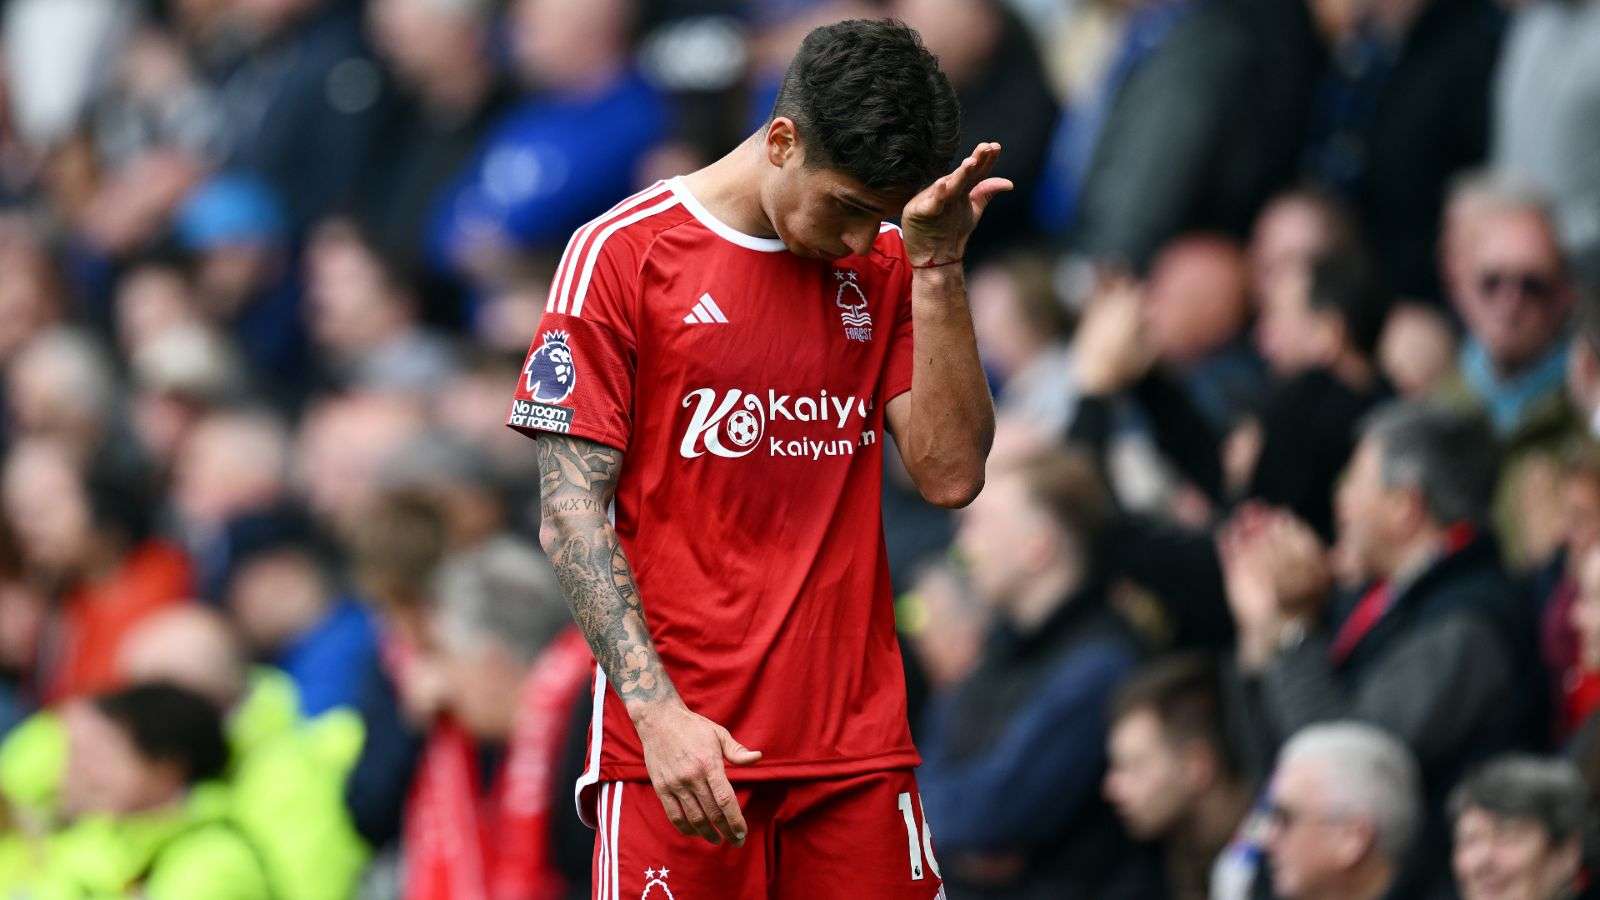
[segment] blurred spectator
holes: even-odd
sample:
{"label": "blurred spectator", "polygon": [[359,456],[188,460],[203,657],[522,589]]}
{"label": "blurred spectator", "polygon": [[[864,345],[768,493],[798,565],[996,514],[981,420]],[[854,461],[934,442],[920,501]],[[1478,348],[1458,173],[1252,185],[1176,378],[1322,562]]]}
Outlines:
{"label": "blurred spectator", "polygon": [[1145,324],[1157,360],[1180,380],[1214,433],[1222,433],[1241,412],[1253,407],[1264,389],[1265,377],[1260,361],[1246,341],[1249,314],[1248,275],[1244,255],[1236,243],[1218,236],[1197,234],[1181,237],[1162,248],[1152,264],[1145,286]]}
{"label": "blurred spectator", "polygon": [[1302,187],[1280,193],[1267,203],[1255,221],[1248,248],[1252,297],[1258,304],[1272,293],[1278,280],[1287,277],[1298,277],[1317,259],[1332,255],[1341,255],[1356,249],[1359,231],[1351,213],[1337,196],[1315,187]]}
{"label": "blurred spectator", "polygon": [[21,215],[0,215],[0,361],[9,361],[38,334],[56,324],[68,311],[59,265],[43,242],[33,221]]}
{"label": "blurred spectator", "polygon": [[[1162,245],[1183,232],[1208,229],[1243,235],[1264,199],[1288,178],[1307,106],[1316,51],[1304,13],[1288,4],[1164,0],[1132,3],[1122,43],[1097,96],[1073,124],[1089,133],[1073,138],[1091,149],[1083,176],[1075,244],[1092,259],[1142,270]],[[1253,103],[1236,102],[1242,91],[1253,95]]]}
{"label": "blurred spectator", "polygon": [[1450,176],[1481,161],[1487,154],[1491,79],[1502,27],[1499,12],[1488,0],[1375,0],[1359,4],[1333,0],[1308,0],[1328,52],[1329,64],[1313,104],[1306,166],[1313,177],[1349,198],[1356,208],[1384,273],[1399,294],[1425,298],[1440,296],[1434,268],[1436,230]]}
{"label": "blurred spectator", "polygon": [[130,404],[133,429],[142,450],[150,457],[150,464],[162,475],[169,473],[194,430],[207,415],[241,401],[247,391],[247,374],[233,347],[217,332],[199,323],[187,323],[163,330],[130,358],[134,387]]}
{"label": "blurred spectator", "polygon": [[515,251],[536,250],[556,256],[564,240],[579,226],[637,186],[638,168],[646,153],[665,136],[667,110],[662,96],[637,72],[629,55],[630,33],[638,12],[635,0],[516,0],[511,7],[511,52],[519,74],[536,92],[495,122],[465,178],[446,194],[433,220],[427,249],[435,266],[472,274],[479,285],[505,284],[516,265]]}
{"label": "blurred spectator", "polygon": [[1516,8],[1496,76],[1493,154],[1495,165],[1531,177],[1556,199],[1556,215],[1563,246],[1572,260],[1590,278],[1600,274],[1600,167],[1587,129],[1600,98],[1600,8],[1593,3],[1538,0]]}
{"label": "blurred spectator", "polygon": [[307,309],[312,341],[319,352],[329,381],[339,387],[421,394],[442,382],[454,369],[454,352],[444,338],[421,323],[418,299],[393,269],[348,222],[334,221],[319,227],[307,256]]}
{"label": "blurred spectator", "polygon": [[236,340],[249,363],[259,372],[277,375],[266,384],[274,398],[286,402],[298,399],[299,384],[288,375],[304,365],[304,328],[301,320],[299,284],[293,278],[288,222],[280,201],[259,178],[235,173],[216,176],[194,190],[179,208],[173,232],[178,245],[192,259],[193,287],[199,310],[219,329]]}
{"label": "blurred spectator", "polygon": [[73,704],[64,713],[68,747],[62,806],[74,824],[48,839],[38,875],[17,879],[43,893],[83,891],[113,896],[136,890],[156,898],[228,897],[243,900],[272,896],[256,848],[228,820],[227,793],[209,781],[222,775],[228,757],[219,714],[210,701],[185,689],[165,685],[141,685]]}
{"label": "blurred spectator", "polygon": [[1029,209],[1038,188],[1058,110],[1035,40],[1009,5],[999,0],[894,0],[888,4],[888,12],[917,30],[956,90],[962,109],[962,128],[957,151],[966,154],[981,141],[998,141],[1005,150],[991,174],[1013,180],[1014,191],[996,196],[985,215],[985,229],[975,231],[965,250],[971,265],[979,265],[1029,233],[1032,221]]}
{"label": "blurred spectator", "polygon": [[1451,179],[1438,230],[1438,267],[1445,298],[1451,300],[1466,295],[1476,277],[1475,249],[1479,241],[1478,225],[1497,208],[1531,200],[1542,202],[1543,193],[1524,177],[1493,168],[1473,168],[1460,173]]}
{"label": "blurred spectator", "polygon": [[[203,697],[229,717],[228,736],[233,752],[244,753],[259,741],[293,727],[293,715],[279,715],[268,678],[248,685],[246,660],[228,622],[214,611],[187,603],[152,614],[140,622],[123,641],[113,662],[117,688],[142,684],[171,684]],[[42,833],[62,822],[67,740],[60,707],[41,711],[10,732],[0,747],[0,789],[23,829]]]}
{"label": "blurred spectator", "polygon": [[247,752],[253,742],[286,729],[294,721],[293,710],[273,709],[279,698],[270,696],[278,687],[264,670],[250,671],[248,655],[231,622],[215,610],[193,604],[186,604],[153,614],[132,630],[119,649],[115,663],[118,680],[125,684],[169,682],[206,697],[231,718],[227,725],[234,752]]}
{"label": "blurred spectator", "polygon": [[412,493],[392,493],[377,496],[345,537],[352,569],[362,592],[373,600],[380,617],[381,656],[364,681],[359,708],[366,738],[350,778],[347,802],[358,829],[373,847],[391,846],[400,834],[404,808],[422,751],[422,734],[444,705],[444,683],[439,668],[426,655],[436,643],[433,624],[434,575],[446,551],[445,516],[432,499]]}
{"label": "blurred spectator", "polygon": [[1585,786],[1577,769],[1570,762],[1512,755],[1485,765],[1455,789],[1450,796],[1450,811],[1454,824],[1453,868],[1462,900],[1507,900],[1513,898],[1552,900],[1593,896],[1592,887],[1581,874],[1585,837],[1591,832],[1591,814],[1585,803]]}
{"label": "blurred spectator", "polygon": [[1569,342],[1566,335],[1577,293],[1543,198],[1510,188],[1480,195],[1464,238],[1469,244],[1470,275],[1453,301],[1467,327],[1468,337],[1460,353],[1458,378],[1444,387],[1440,396],[1453,403],[1478,405],[1486,412],[1506,452],[1505,469],[1495,499],[1495,520],[1507,545],[1507,559],[1520,568],[1543,563],[1554,546],[1528,539],[1539,533],[1533,520],[1555,502],[1545,487],[1552,483],[1556,453],[1581,429],[1564,390]]}
{"label": "blurred spectator", "polygon": [[[1273,747],[1304,727],[1327,719],[1352,718],[1373,723],[1400,737],[1418,758],[1431,817],[1423,839],[1422,871],[1412,890],[1441,883],[1445,845],[1441,814],[1445,793],[1475,761],[1517,745],[1544,710],[1531,662],[1531,632],[1484,523],[1496,466],[1487,425],[1466,414],[1399,402],[1383,408],[1368,421],[1337,495],[1338,541],[1366,587],[1359,597],[1341,598],[1323,613],[1331,575],[1324,551],[1311,529],[1284,513],[1247,508],[1230,523],[1219,541],[1239,638],[1229,709],[1241,737],[1254,747],[1254,760],[1264,759]],[[1518,705],[1503,701],[1513,695],[1535,698]]]}
{"label": "blurred spectator", "polygon": [[171,503],[169,528],[195,561],[201,598],[220,603],[226,579],[237,564],[238,547],[269,518],[264,515],[288,504],[289,433],[284,422],[270,412],[239,406],[201,419],[188,434],[174,463],[169,494]]}
{"label": "blurred spectator", "polygon": [[385,492],[408,493],[429,497],[444,512],[450,549],[458,551],[477,548],[493,540],[507,524],[501,488],[485,455],[475,447],[445,432],[434,431],[404,446],[386,464],[380,476]]}
{"label": "blurred spectator", "polygon": [[1380,338],[1377,354],[1381,370],[1399,396],[1410,400],[1422,400],[1438,394],[1457,372],[1458,340],[1455,327],[1440,309],[1430,304],[1414,303],[1397,303],[1391,309]]}
{"label": "blurred spectator", "polygon": [[492,126],[516,101],[516,92],[494,64],[490,35],[495,4],[489,0],[376,0],[368,5],[368,21],[378,53],[391,67],[404,93],[381,134],[378,149],[361,182],[361,220],[380,252],[403,270],[419,277],[424,313],[430,323],[446,326],[460,325],[463,314],[458,286],[446,271],[426,268],[423,256],[431,220],[438,214],[446,189],[455,183]]}
{"label": "blurred spectator", "polygon": [[1256,327],[1256,343],[1277,380],[1259,416],[1252,424],[1259,441],[1244,484],[1244,496],[1289,508],[1326,538],[1333,536],[1332,488],[1354,449],[1359,421],[1391,392],[1373,360],[1390,299],[1369,262],[1359,255],[1321,256],[1298,273],[1281,276],[1264,298]]}
{"label": "blurred spectator", "polygon": [[349,896],[368,856],[344,807],[344,784],[363,739],[359,722],[348,712],[327,713],[313,720],[301,717],[295,684],[284,672],[265,666],[251,667],[232,623],[214,610],[191,605],[154,615],[129,636],[117,663],[122,677],[129,684],[172,683],[204,695],[224,712],[228,751],[229,818],[255,848],[271,882],[273,896],[286,900],[338,900]]}
{"label": "blurred spectator", "polygon": [[199,302],[187,267],[180,259],[165,256],[151,255],[129,263],[117,283],[112,303],[112,328],[118,351],[125,358],[132,358],[152,342],[169,330],[198,323],[201,319]]}
{"label": "blurred spectator", "polygon": [[21,547],[24,563],[31,578],[60,596],[52,624],[41,694],[49,701],[100,691],[115,682],[114,663],[119,645],[139,620],[165,607],[187,600],[192,594],[192,569],[186,556],[174,546],[151,535],[148,499],[102,469],[80,474],[62,448],[40,440],[14,445],[6,460],[3,482],[4,508]]}
{"label": "blurred spectator", "polygon": [[220,76],[219,85],[228,115],[229,165],[264,178],[285,204],[291,225],[299,231],[320,218],[348,197],[370,155],[377,126],[381,122],[385,89],[383,75],[364,47],[359,9],[343,0],[234,0],[228,8],[233,36],[243,36],[247,46],[243,57]]}
{"label": "blurred spectator", "polygon": [[13,0],[4,5],[4,54],[9,111],[23,140],[34,146],[48,148],[64,138],[77,125],[96,85],[95,76],[102,60],[115,58],[128,32],[135,10],[114,0]]}
{"label": "blurred spectator", "polygon": [[431,582],[433,574],[450,547],[446,513],[435,499],[418,492],[383,492],[372,498],[349,533],[345,535],[356,580],[362,592],[371,598],[380,612],[388,640],[406,642],[418,648],[430,645],[429,610],[433,601]]}
{"label": "blurred spectator", "polygon": [[18,351],[6,373],[8,428],[13,437],[44,437],[58,442],[79,460],[87,460],[104,449],[126,461],[137,452],[107,439],[121,426],[118,385],[112,365],[97,343],[82,332],[60,328],[39,333]]}
{"label": "blurred spectator", "polygon": [[993,378],[997,380],[998,414],[1019,417],[1052,434],[1063,434],[1076,400],[1065,341],[1070,319],[1062,303],[1056,297],[1049,262],[1042,257],[1018,254],[972,271],[969,296],[981,358]]}
{"label": "blurred spectator", "polygon": [[180,203],[222,154],[223,113],[216,97],[200,83],[178,42],[170,34],[156,28],[140,27],[131,34],[122,53],[114,58],[110,81],[99,88],[89,108],[80,142],[93,167],[81,202],[72,202],[74,195],[57,191],[73,229],[94,253],[119,259],[158,242]]}
{"label": "blurred spectator", "polygon": [[422,410],[411,399],[399,394],[364,393],[327,397],[312,404],[302,420],[293,466],[298,490],[321,525],[342,538],[359,523],[368,505],[379,495],[381,470],[400,448],[426,432]]}
{"label": "blurred spectator", "polygon": [[361,682],[377,659],[377,636],[368,610],[355,599],[341,593],[308,525],[296,516],[279,514],[276,522],[259,528],[254,539],[235,545],[227,596],[228,607],[255,653],[289,675],[296,684],[301,714],[312,718],[331,708],[356,706]]}
{"label": "blurred spectator", "polygon": [[[517,378],[522,354],[526,348],[519,346],[510,357],[481,350],[464,360],[462,368],[433,394],[433,415],[438,427],[460,440],[468,442],[486,457],[500,484],[505,506],[515,507],[519,499],[526,496],[536,503],[538,494],[536,462],[527,452],[526,439],[499,422],[505,407],[504,386]],[[529,324],[522,334],[530,333],[533,325]]]}
{"label": "blurred spectator", "polygon": [[980,660],[986,635],[989,629],[989,618],[965,575],[952,562],[936,561],[924,566],[914,577],[910,591],[897,602],[897,622],[909,639],[909,646],[932,692],[939,693],[952,689],[970,675]]}
{"label": "blurred spectator", "polygon": [[1243,257],[1233,243],[1212,236],[1193,236],[1177,240],[1161,254],[1144,288],[1120,279],[1110,279],[1086,308],[1073,341],[1071,360],[1080,397],[1070,433],[1075,440],[1107,448],[1110,478],[1120,500],[1134,510],[1166,509],[1177,520],[1193,525],[1205,524],[1225,497],[1223,464],[1217,449],[1219,435],[1227,432],[1244,413],[1255,409],[1266,386],[1266,372],[1246,340],[1245,327],[1249,313]]}
{"label": "blurred spectator", "polygon": [[1305,728],[1284,746],[1271,783],[1270,831],[1267,838],[1275,896],[1287,900],[1322,898],[1346,900],[1377,900],[1384,897],[1417,897],[1423,894],[1399,891],[1399,874],[1413,844],[1422,815],[1417,766],[1405,747],[1382,730],[1358,722],[1337,722]]}
{"label": "blurred spectator", "polygon": [[1178,900],[1203,900],[1212,895],[1209,888],[1212,866],[1251,806],[1251,787],[1242,780],[1221,729],[1219,674],[1215,666],[1201,656],[1173,657],[1150,665],[1119,687],[1113,707],[1109,737],[1109,766],[1103,789],[1130,834],[1138,840],[1158,842],[1164,857],[1164,886],[1160,895]]}
{"label": "blurred spectator", "polygon": [[995,612],[996,626],[975,671],[934,702],[920,744],[924,761],[918,773],[929,823],[939,837],[943,873],[953,892],[998,897],[1099,897],[1114,885],[1128,856],[1113,818],[1097,791],[1105,767],[1105,730],[1112,689],[1133,668],[1137,652],[1133,639],[1109,607],[1097,552],[1111,508],[1094,468],[1086,459],[1050,452],[994,468],[983,493],[962,515],[958,540],[979,597]]}
{"label": "blurred spectator", "polygon": [[[1539,655],[1549,676],[1557,713],[1552,732],[1557,741],[1565,741],[1582,722],[1582,713],[1588,706],[1584,673],[1592,664],[1581,661],[1584,625],[1576,616],[1575,604],[1584,596],[1584,571],[1595,551],[1600,548],[1600,454],[1588,443],[1574,447],[1563,462],[1559,486],[1559,506],[1555,515],[1547,515],[1559,533],[1559,549],[1531,581],[1531,600],[1539,620]],[[1600,664],[1599,655],[1592,663]]]}
{"label": "blurred spectator", "polygon": [[1573,557],[1575,584],[1572,597],[1565,603],[1551,608],[1551,613],[1564,616],[1558,621],[1547,620],[1550,626],[1561,626],[1560,636],[1570,635],[1575,646],[1568,657],[1552,670],[1556,677],[1560,703],[1557,726],[1559,738],[1568,738],[1591,721],[1600,709],[1600,546],[1591,545]]}
{"label": "blurred spectator", "polygon": [[[587,830],[570,815],[570,785],[580,772],[564,766],[574,706],[586,700],[593,662],[582,634],[572,627],[555,574],[541,554],[525,544],[502,544],[449,560],[438,573],[434,618],[447,714],[433,728],[408,805],[406,829],[406,896],[418,900],[445,900],[470,895],[558,898],[580,890],[588,878],[592,847]],[[484,774],[473,755],[493,750],[498,761]],[[463,803],[462,790],[478,803]]]}

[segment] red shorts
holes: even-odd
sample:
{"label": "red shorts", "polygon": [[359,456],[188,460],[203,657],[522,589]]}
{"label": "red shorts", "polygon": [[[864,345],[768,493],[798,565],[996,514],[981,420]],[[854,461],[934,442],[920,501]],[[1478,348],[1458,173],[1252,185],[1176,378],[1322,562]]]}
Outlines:
{"label": "red shorts", "polygon": [[603,900],[942,900],[943,889],[913,772],[894,770],[836,779],[763,782],[735,785],[738,801],[750,831],[743,847],[715,846],[701,838],[681,835],[670,823],[650,783],[608,782],[599,785],[595,815],[597,830],[592,898]]}

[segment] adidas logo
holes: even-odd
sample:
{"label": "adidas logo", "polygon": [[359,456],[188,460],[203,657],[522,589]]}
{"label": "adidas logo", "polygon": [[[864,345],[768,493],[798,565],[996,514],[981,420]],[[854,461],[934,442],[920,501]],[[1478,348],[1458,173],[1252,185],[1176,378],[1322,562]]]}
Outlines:
{"label": "adidas logo", "polygon": [[728,324],[729,320],[715,302],[709,293],[703,293],[693,309],[683,320],[687,324]]}

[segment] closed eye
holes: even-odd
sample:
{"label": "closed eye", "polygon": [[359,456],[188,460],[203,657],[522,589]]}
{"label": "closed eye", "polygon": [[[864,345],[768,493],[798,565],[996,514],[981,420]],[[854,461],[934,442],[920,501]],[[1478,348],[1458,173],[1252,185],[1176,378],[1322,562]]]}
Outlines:
{"label": "closed eye", "polygon": [[883,216],[879,211],[846,198],[835,197],[835,201],[848,215],[866,218],[871,218],[881,221]]}

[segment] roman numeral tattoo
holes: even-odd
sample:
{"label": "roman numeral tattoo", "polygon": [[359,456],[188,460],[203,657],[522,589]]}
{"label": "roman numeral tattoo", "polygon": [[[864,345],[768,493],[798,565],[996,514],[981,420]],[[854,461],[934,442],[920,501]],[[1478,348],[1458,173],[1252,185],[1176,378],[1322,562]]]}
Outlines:
{"label": "roman numeral tattoo", "polygon": [[648,632],[632,571],[606,513],[616,489],[623,456],[621,451],[581,439],[555,435],[540,435],[536,441],[541,495],[541,541],[555,569],[576,622],[617,694],[627,703],[660,701],[677,695]]}

